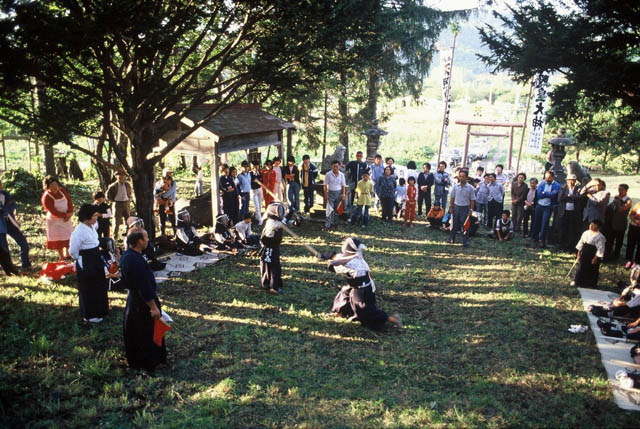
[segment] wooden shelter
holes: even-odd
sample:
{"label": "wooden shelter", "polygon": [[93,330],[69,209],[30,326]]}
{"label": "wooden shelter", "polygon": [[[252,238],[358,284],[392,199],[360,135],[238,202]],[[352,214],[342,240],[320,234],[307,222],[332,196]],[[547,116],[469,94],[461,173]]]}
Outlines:
{"label": "wooden shelter", "polygon": [[[220,199],[215,197],[219,195],[219,181],[220,155],[243,150],[255,152],[261,147],[276,146],[280,157],[282,157],[283,132],[287,130],[287,139],[291,142],[291,134],[296,127],[291,123],[276,117],[262,110],[260,104],[235,104],[227,107],[214,116],[177,145],[173,150],[178,152],[211,156],[211,186],[213,223],[215,226],[215,218],[220,212]],[[218,108],[218,105],[207,104],[197,106],[188,111],[181,123],[186,127],[190,127],[201,120],[214,109]],[[161,147],[182,131],[178,129],[165,134],[159,143]]]}

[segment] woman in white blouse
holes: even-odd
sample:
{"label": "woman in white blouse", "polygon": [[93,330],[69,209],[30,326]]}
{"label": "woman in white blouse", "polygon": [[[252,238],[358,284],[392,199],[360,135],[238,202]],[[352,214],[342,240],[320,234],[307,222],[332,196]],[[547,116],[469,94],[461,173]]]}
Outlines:
{"label": "woman in white blouse", "polygon": [[79,223],[71,235],[70,240],[69,253],[76,261],[76,268],[78,280],[79,300],[80,311],[84,320],[93,323],[100,323],[108,311],[107,280],[105,274],[105,266],[100,254],[98,236],[93,226],[97,222],[98,214],[94,205],[88,204],[83,204],[78,213]]}

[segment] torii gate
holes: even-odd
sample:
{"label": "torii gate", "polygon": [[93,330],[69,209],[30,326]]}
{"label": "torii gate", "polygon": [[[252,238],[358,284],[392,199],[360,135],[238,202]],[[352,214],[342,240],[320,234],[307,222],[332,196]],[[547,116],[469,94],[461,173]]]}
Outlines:
{"label": "torii gate", "polygon": [[[455,124],[467,126],[466,135],[462,161],[462,166],[466,166],[467,164],[469,141],[470,136],[484,136],[505,137],[509,137],[510,141],[508,155],[508,164],[507,169],[512,170],[513,141],[514,131],[515,128],[524,128],[524,123],[496,122],[487,122],[475,120],[456,120]],[[503,134],[487,132],[471,132],[471,126],[485,126],[505,128],[509,128],[510,130],[508,134]]]}

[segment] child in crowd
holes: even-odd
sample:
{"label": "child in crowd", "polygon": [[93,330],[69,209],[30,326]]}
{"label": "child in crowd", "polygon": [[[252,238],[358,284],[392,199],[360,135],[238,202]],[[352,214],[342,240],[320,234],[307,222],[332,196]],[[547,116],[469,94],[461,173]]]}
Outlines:
{"label": "child in crowd", "polygon": [[370,179],[370,174],[369,170],[365,170],[362,174],[362,178],[358,183],[355,190],[356,198],[350,223],[355,224],[360,217],[362,224],[362,228],[366,228],[368,226],[369,216],[369,209],[372,204],[373,187],[373,183]]}
{"label": "child in crowd", "polygon": [[259,242],[259,236],[252,233],[251,226],[252,215],[249,211],[243,214],[243,220],[237,223],[234,227],[237,239],[240,243],[246,246],[258,246]]}
{"label": "child in crowd", "polygon": [[403,211],[405,207],[405,203],[407,194],[406,182],[404,178],[400,178],[398,186],[397,185],[395,194],[396,214],[399,220],[402,216]]}
{"label": "child in crowd", "polygon": [[465,228],[467,228],[465,232],[467,234],[471,237],[475,237],[479,228],[481,223],[480,221],[481,213],[477,211],[472,211],[471,215],[469,216],[469,220],[468,229],[466,225],[465,224]]}
{"label": "child in crowd", "polygon": [[510,217],[510,210],[503,210],[501,218],[496,221],[495,232],[495,237],[497,237],[498,241],[507,241],[511,239],[513,235],[514,231],[513,223]]}
{"label": "child in crowd", "polygon": [[481,214],[480,219],[481,221],[487,219],[488,212],[489,180],[489,176],[484,174],[484,177],[475,179],[476,195],[476,202],[475,209]]}
{"label": "child in crowd", "polygon": [[99,213],[98,219],[94,226],[97,230],[98,238],[110,237],[110,219],[112,215],[110,207],[105,201],[105,194],[101,191],[97,191],[93,193],[92,197],[94,201],[93,204],[95,207],[95,211]]}
{"label": "child in crowd", "polygon": [[599,219],[595,219],[590,223],[589,228],[582,235],[576,247],[578,254],[577,258],[579,265],[572,285],[589,288],[595,288],[598,282],[600,261],[604,255],[606,239],[601,231],[603,224]]}
{"label": "child in crowd", "polygon": [[173,202],[171,198],[163,198],[162,195],[170,191],[172,184],[172,179],[167,179],[163,176],[162,183],[157,184],[155,189],[154,212],[157,214],[161,210],[168,214],[171,213],[171,209]]}
{"label": "child in crowd", "polygon": [[[529,191],[526,198],[525,203],[523,221],[523,237],[526,238],[529,236],[529,226],[530,224],[532,229],[533,229],[535,210],[537,203],[537,190],[538,180],[535,178],[531,178],[529,182]],[[529,219],[532,221],[529,223]]]}
{"label": "child in crowd", "polygon": [[444,215],[444,211],[439,203],[434,203],[427,215],[427,219],[429,223],[431,228],[439,229],[442,225],[442,219]]}
{"label": "child in crowd", "polygon": [[413,221],[415,221],[416,202],[417,190],[415,184],[415,177],[411,176],[408,179],[408,185],[406,189],[405,210],[404,218],[405,220],[403,226],[413,227]]}

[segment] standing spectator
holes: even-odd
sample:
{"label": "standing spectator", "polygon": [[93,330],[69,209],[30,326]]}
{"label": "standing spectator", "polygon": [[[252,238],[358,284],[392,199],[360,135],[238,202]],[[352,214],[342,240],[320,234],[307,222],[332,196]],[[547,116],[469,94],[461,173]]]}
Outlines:
{"label": "standing spectator", "polygon": [[627,228],[627,218],[632,206],[632,202],[627,194],[629,186],[625,184],[621,184],[618,188],[618,194],[610,205],[611,217],[607,220],[607,224],[604,231],[606,239],[606,244],[604,256],[604,261],[617,261],[620,255],[625,232]]}
{"label": "standing spectator", "polygon": [[123,172],[119,171],[116,174],[116,181],[109,186],[107,190],[107,200],[115,205],[114,206],[113,210],[115,221],[114,232],[113,236],[118,238],[118,231],[121,224],[125,226],[126,230],[126,221],[130,216],[130,203],[132,196],[132,192],[131,185],[125,181],[126,176]]}
{"label": "standing spectator", "polygon": [[151,371],[165,367],[168,359],[164,337],[159,347],[154,341],[154,325],[156,320],[162,317],[160,302],[156,292],[157,287],[154,275],[141,253],[147,248],[149,239],[146,230],[131,232],[127,237],[128,249],[121,258],[120,269],[124,283],[123,287],[128,290],[127,301],[124,313],[124,337],[126,357],[130,368]]}
{"label": "standing spectator", "polygon": [[597,178],[590,181],[581,191],[581,195],[586,195],[587,199],[587,203],[583,215],[583,228],[585,229],[590,225],[592,221],[597,219],[604,224],[606,208],[610,199],[610,193],[606,189],[605,182],[598,178]]}
{"label": "standing spectator", "polygon": [[418,172],[416,170],[417,167],[415,162],[410,160],[407,164],[406,178],[405,178],[408,184],[409,177],[414,177],[414,182],[417,183]]}
{"label": "standing spectator", "polygon": [[241,217],[245,214],[249,213],[250,200],[251,184],[252,180],[251,175],[249,169],[250,169],[248,161],[244,160],[241,164],[242,172],[238,174],[239,190],[241,205],[240,211]]}
{"label": "standing spectator", "polygon": [[[625,268],[630,269],[633,263],[640,264],[640,202],[637,202],[633,207],[630,213],[630,223],[627,236],[626,259],[626,263]],[[634,256],[634,251],[635,253],[635,259]]]}
{"label": "standing spectator", "polygon": [[540,185],[537,189],[538,202],[537,202],[532,230],[532,238],[534,247],[546,247],[546,239],[549,226],[549,222],[553,209],[557,202],[560,186],[554,179],[555,176],[552,170],[545,173],[545,182]]}
{"label": "standing spectator", "polygon": [[203,176],[202,167],[194,163],[193,169],[196,174],[196,180],[194,186],[194,193],[196,197],[200,196],[203,192]]}
{"label": "standing spectator", "polygon": [[107,279],[105,275],[105,265],[100,253],[98,235],[93,227],[99,217],[94,204],[83,204],[80,208],[78,214],[79,223],[71,235],[70,241],[69,252],[76,261],[76,266],[78,285],[80,313],[84,320],[93,323],[100,323],[108,312]]}
{"label": "standing spectator", "polygon": [[565,185],[561,186],[558,198],[560,205],[564,205],[564,209],[561,216],[562,221],[561,242],[560,247],[567,251],[575,251],[575,247],[580,237],[582,224],[582,199],[579,186],[576,183],[577,176],[573,174],[568,174]]}
{"label": "standing spectator", "polygon": [[377,185],[378,179],[384,175],[384,170],[385,166],[382,162],[382,156],[378,154],[375,155],[374,162],[369,166],[369,170],[371,174],[371,180],[374,186],[375,200],[373,205],[374,205],[377,211],[380,203],[378,196],[378,192]]}
{"label": "standing spectator", "polygon": [[507,178],[503,173],[503,168],[504,168],[502,164],[497,164],[495,168],[495,176],[496,182],[504,188],[506,184],[507,180]]}
{"label": "standing spectator", "polygon": [[414,176],[409,176],[408,181],[406,193],[405,212],[404,219],[405,217],[405,226],[407,225],[412,228],[413,226],[413,221],[415,221],[416,197],[417,192],[416,191],[415,182],[416,180]]}
{"label": "standing spectator", "polygon": [[159,210],[159,215],[161,234],[165,236],[166,221],[168,217],[175,236],[176,229],[175,210],[176,193],[177,187],[176,183],[172,178],[169,172],[164,171],[163,178],[156,183],[154,193],[159,206],[165,208]]}
{"label": "standing spectator", "polygon": [[351,161],[346,165],[345,170],[347,177],[349,189],[349,205],[353,204],[357,183],[359,183],[362,178],[362,174],[367,168],[366,163],[362,161],[363,157],[363,151],[356,151],[356,160]]}
{"label": "standing spectator", "polygon": [[101,191],[95,191],[92,196],[93,200],[93,205],[95,210],[98,214],[97,226],[97,230],[98,238],[110,237],[110,221],[112,214],[110,207],[105,201],[105,194]]}
{"label": "standing spectator", "polygon": [[41,202],[47,213],[46,218],[46,223],[47,241],[46,248],[57,250],[60,261],[69,258],[68,247],[69,249],[69,240],[74,228],[71,218],[73,214],[73,204],[67,191],[60,184],[56,176],[51,175],[47,175],[43,181],[44,191]]}
{"label": "standing spectator", "polygon": [[32,267],[29,254],[30,248],[24,235],[20,229],[20,225],[15,216],[15,212],[17,205],[15,201],[7,191],[3,189],[3,185],[0,180],[0,211],[1,217],[0,222],[4,222],[6,227],[6,232],[1,248],[6,249],[6,253],[10,254],[6,240],[6,235],[10,236],[20,248],[20,253],[21,265],[24,271]]}
{"label": "standing spectator", "polygon": [[[484,171],[485,171],[484,167],[480,166],[478,166],[476,172],[475,179],[479,179],[481,181],[481,183],[485,176]],[[476,211],[478,211],[477,209]]]}
{"label": "standing spectator", "polygon": [[489,188],[490,178],[488,174],[485,174],[483,178],[479,179],[474,179],[478,181],[476,189],[476,211],[481,214],[481,220],[486,224],[488,216],[488,206]]}
{"label": "standing spectator", "polygon": [[285,184],[283,174],[283,170],[281,166],[281,160],[279,157],[275,157],[272,162],[273,170],[275,174],[275,183],[274,192],[277,198],[277,202],[285,202]]}
{"label": "standing spectator", "polygon": [[[458,183],[452,189],[449,209],[453,219],[453,226],[450,233],[449,239],[449,243],[454,244],[456,233],[462,230],[467,220],[472,214],[475,204],[475,189],[467,181],[468,170],[460,170],[458,177]],[[469,247],[469,235],[463,233],[463,247]]]}
{"label": "standing spectator", "polygon": [[526,198],[525,202],[523,224],[523,237],[525,238],[530,237],[529,221],[531,218],[531,231],[533,230],[533,226],[535,217],[535,209],[538,201],[537,192],[538,180],[535,178],[531,178],[529,182],[529,191]]}
{"label": "standing spectator", "polygon": [[519,173],[516,178],[511,187],[511,192],[512,206],[514,231],[515,233],[519,232],[524,216],[524,201],[527,199],[528,189],[526,182],[526,173]]}
{"label": "standing spectator", "polygon": [[257,181],[262,182],[263,178],[260,169],[260,165],[259,161],[255,160],[252,163],[252,169],[250,173],[251,183],[251,189],[250,194],[254,205],[255,213],[255,217],[258,222],[259,226],[262,226],[262,211],[261,213],[263,195],[262,186]]}
{"label": "standing spectator", "polygon": [[438,169],[434,176],[434,190],[435,202],[439,204],[446,213],[446,208],[448,192],[448,189],[451,184],[451,179],[449,174],[445,170],[447,165],[445,161],[440,161],[438,165]]}
{"label": "standing spectator", "polygon": [[[271,160],[266,160],[264,167],[262,171],[262,182],[266,188],[270,190],[273,194],[273,195],[277,195],[276,190],[276,173],[273,168],[273,164]],[[274,200],[273,196],[267,192],[263,192],[263,196],[265,203],[265,210]]]}
{"label": "standing spectator", "polygon": [[234,175],[237,171],[235,167],[231,167],[228,174],[223,175],[220,179],[220,189],[222,190],[223,206],[223,213],[227,215],[233,225],[237,222],[239,209],[238,198],[238,192]]}
{"label": "standing spectator", "polygon": [[347,186],[344,175],[339,169],[340,165],[339,161],[335,160],[332,163],[332,170],[325,175],[324,186],[324,196],[327,201],[325,230],[328,232],[335,222],[338,215],[337,210],[340,203],[344,204]]}
{"label": "standing spectator", "polygon": [[489,173],[489,183],[488,187],[489,191],[488,197],[487,220],[487,227],[492,230],[496,220],[500,217],[503,210],[503,204],[505,192],[503,186],[496,182],[496,174],[492,173]]}
{"label": "standing spectator", "polygon": [[292,155],[287,158],[287,167],[284,168],[284,176],[286,181],[288,185],[288,197],[290,204],[290,209],[293,211],[300,211],[300,200],[299,196],[300,190],[300,177],[298,168],[295,164],[295,159]]}
{"label": "standing spectator", "polygon": [[391,170],[391,175],[396,177],[397,179],[397,175],[395,173],[395,169],[394,164],[395,162],[393,157],[387,157],[385,160],[386,166],[390,168]]}
{"label": "standing spectator", "polygon": [[425,215],[430,211],[431,207],[431,187],[434,183],[434,175],[430,172],[431,166],[428,162],[422,165],[423,171],[418,175],[417,179],[418,191],[419,189],[417,202],[418,208],[418,216],[422,216],[422,206],[424,202],[425,208]]}
{"label": "standing spectator", "polygon": [[318,172],[317,167],[311,163],[309,155],[304,154],[303,161],[300,167],[301,183],[304,196],[304,212],[306,215],[310,211],[314,204],[314,189],[313,189]]}
{"label": "standing spectator", "polygon": [[370,175],[368,170],[364,170],[362,177],[362,180],[357,184],[356,191],[356,199],[350,223],[355,224],[358,218],[361,217],[362,228],[366,228],[368,226],[369,216],[369,209],[372,203],[373,185],[370,179]]}
{"label": "standing spectator", "polygon": [[407,187],[405,183],[405,178],[400,178],[397,185],[395,195],[395,202],[396,214],[399,220],[403,216],[402,212],[403,213],[405,205],[407,193]]}
{"label": "standing spectator", "polygon": [[394,197],[396,191],[395,176],[392,175],[391,167],[387,166],[384,169],[384,173],[382,177],[378,178],[377,187],[378,196],[382,206],[382,221],[392,222]]}

